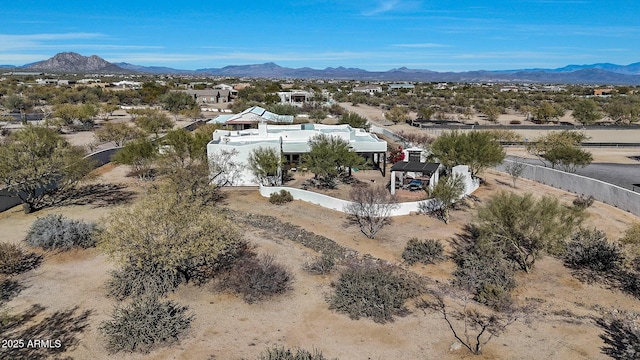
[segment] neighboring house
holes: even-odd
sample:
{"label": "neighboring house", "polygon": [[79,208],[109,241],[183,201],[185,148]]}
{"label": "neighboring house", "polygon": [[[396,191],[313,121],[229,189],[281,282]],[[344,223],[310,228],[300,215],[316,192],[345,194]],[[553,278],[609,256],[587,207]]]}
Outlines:
{"label": "neighboring house", "polygon": [[230,115],[221,115],[210,122],[221,123],[222,119],[218,120],[221,116],[224,116],[224,123],[235,130],[241,130],[253,128],[256,128],[258,123],[264,122],[276,124],[292,124],[295,118],[291,115],[280,115],[270,112],[259,106],[254,106],[238,114]]}
{"label": "neighboring house", "polygon": [[613,90],[612,88],[600,88],[598,89],[594,89],[593,91],[593,95],[596,96],[607,96],[612,94]]}
{"label": "neighboring house", "polygon": [[395,194],[396,187],[401,187],[414,179],[421,180],[424,185],[431,188],[439,181],[439,170],[441,166],[439,163],[431,163],[426,161],[426,155],[422,148],[409,148],[404,150],[404,159],[397,162],[391,167],[391,184],[390,188],[391,194]]}
{"label": "neighboring house", "polygon": [[359,86],[352,89],[352,92],[356,92],[365,93],[371,95],[382,92],[382,87],[379,85],[366,85],[362,86]]}
{"label": "neighboring house", "polygon": [[302,106],[305,102],[310,101],[314,94],[308,91],[298,90],[286,92],[277,92],[277,94],[280,98],[280,102],[284,104],[290,104],[298,106]]}
{"label": "neighboring house", "polygon": [[412,84],[408,83],[393,83],[388,85],[390,91],[391,90],[401,90],[403,89],[408,90],[412,90],[416,87]]}
{"label": "neighboring house", "polygon": [[231,91],[229,90],[212,89],[198,90],[194,90],[190,89],[183,92],[185,92],[193,97],[198,105],[216,104],[223,103],[227,103],[232,100]]}
{"label": "neighboring house", "polygon": [[242,174],[234,185],[239,186],[254,186],[259,184],[246,164],[248,157],[253,150],[259,147],[266,148],[274,148],[285,160],[288,167],[294,169],[300,166],[302,159],[302,155],[310,151],[308,140],[317,135],[322,134],[339,137],[349,142],[354,152],[371,159],[383,172],[386,166],[386,158],[387,142],[379,139],[375,134],[369,133],[362,129],[355,129],[347,125],[302,124],[294,125],[272,125],[262,121],[256,129],[238,131],[216,130],[213,135],[213,140],[207,144],[207,153],[209,158],[214,158],[223,150],[237,150],[236,161],[244,164]]}

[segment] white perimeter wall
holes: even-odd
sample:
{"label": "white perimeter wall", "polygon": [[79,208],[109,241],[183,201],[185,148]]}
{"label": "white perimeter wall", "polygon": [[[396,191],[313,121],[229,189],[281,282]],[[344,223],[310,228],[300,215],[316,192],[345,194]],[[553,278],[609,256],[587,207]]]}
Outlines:
{"label": "white perimeter wall", "polygon": [[[618,186],[595,179],[546,167],[525,163],[525,169],[520,177],[522,177],[560,189],[587,196],[591,195],[597,200],[614,206],[640,217],[640,193],[635,192]],[[496,167],[497,170],[504,171],[507,164],[515,162],[511,160],[505,160],[502,164]]]}
{"label": "white perimeter wall", "polygon": [[[314,192],[296,188],[284,187],[276,187],[260,186],[259,190],[262,197],[268,197],[273,193],[281,192],[279,190],[285,190],[291,193],[294,199],[307,202],[330,209],[343,212],[346,206],[352,202],[335,198]],[[399,208],[393,210],[390,216],[401,216],[419,212],[419,204],[425,202],[432,202],[433,198],[427,200],[412,202],[401,202]],[[460,173],[465,175],[465,196],[473,193],[479,186],[479,181],[476,179],[472,179],[468,171],[468,167],[464,166],[458,166],[453,169],[454,173]]]}

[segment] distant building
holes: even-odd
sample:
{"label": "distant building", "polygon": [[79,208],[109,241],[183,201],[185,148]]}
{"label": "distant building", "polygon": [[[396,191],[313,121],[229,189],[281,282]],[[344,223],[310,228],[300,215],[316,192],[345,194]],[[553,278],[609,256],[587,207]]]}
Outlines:
{"label": "distant building", "polygon": [[393,83],[388,85],[390,91],[391,90],[402,90],[404,89],[409,90],[413,90],[415,87],[416,86],[410,83]]}
{"label": "distant building", "polygon": [[596,96],[608,96],[612,94],[614,90],[611,88],[600,88],[598,89],[594,89],[593,91],[593,95]]}
{"label": "distant building", "polygon": [[220,115],[208,122],[213,123],[224,124],[229,126],[235,130],[241,130],[253,128],[256,128],[258,123],[265,122],[263,123],[282,124],[293,123],[294,117],[290,115],[280,115],[270,112],[259,106],[254,106],[238,114],[230,114]]}
{"label": "distant building", "polygon": [[352,91],[353,92],[365,93],[371,95],[382,92],[382,87],[379,85],[364,85],[362,86],[354,87]]}
{"label": "distant building", "polygon": [[232,95],[230,90],[212,89],[198,90],[193,90],[191,89],[183,91],[192,96],[198,105],[216,104],[223,103],[229,103],[232,99]]}
{"label": "distant building", "polygon": [[298,106],[302,106],[305,102],[310,101],[313,96],[312,92],[301,90],[293,90],[295,91],[283,92],[277,92],[277,94],[280,98],[280,102],[284,104],[289,104]]}

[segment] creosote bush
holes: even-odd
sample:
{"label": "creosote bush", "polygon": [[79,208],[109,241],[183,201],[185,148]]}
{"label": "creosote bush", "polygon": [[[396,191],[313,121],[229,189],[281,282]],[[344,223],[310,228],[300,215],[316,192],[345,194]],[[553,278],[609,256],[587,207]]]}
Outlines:
{"label": "creosote bush", "polygon": [[187,313],[188,308],[171,301],[161,301],[154,297],[146,297],[133,301],[129,306],[116,307],[113,312],[112,319],[103,322],[99,329],[107,338],[107,350],[111,353],[116,353],[120,351],[133,352],[148,352],[157,347],[169,345],[179,340],[189,328],[193,317]]}
{"label": "creosote bush", "polygon": [[88,248],[93,246],[97,243],[94,237],[95,225],[91,223],[87,223],[83,221],[69,219],[59,214],[51,214],[37,219],[36,219],[30,228],[25,239],[26,243],[31,246],[38,247],[48,250],[53,249],[68,250],[74,247]]}
{"label": "creosote bush", "polygon": [[141,267],[128,264],[111,272],[112,277],[107,283],[108,295],[118,300],[123,300],[129,297],[146,295],[151,296],[164,296],[168,293],[176,289],[184,280],[178,272],[164,269],[148,269],[144,266]]}
{"label": "creosote bush", "polygon": [[340,275],[339,279],[334,285],[333,293],[329,300],[330,308],[347,314],[353,319],[358,319],[362,317],[370,317],[376,322],[382,323],[393,320],[393,315],[405,315],[408,311],[404,304],[408,299],[421,294],[421,286],[414,280],[408,278],[397,269],[371,261],[364,261],[360,263],[351,263]]}
{"label": "creosote bush", "polygon": [[334,269],[336,262],[334,257],[328,254],[323,254],[315,258],[311,261],[307,262],[303,265],[303,269],[311,274],[322,275],[326,274],[330,272]]}
{"label": "creosote bush", "polygon": [[495,249],[487,248],[472,248],[461,251],[461,253],[456,255],[457,268],[453,274],[454,278],[452,284],[473,294],[475,300],[492,308],[498,310],[505,309],[511,306],[512,302],[510,292],[516,287],[516,283],[513,270],[508,261],[503,259],[501,252]]}
{"label": "creosote bush", "polygon": [[246,302],[251,303],[262,300],[275,295],[283,293],[291,289],[291,284],[293,280],[293,275],[282,265],[275,262],[272,256],[268,255],[256,256],[253,254],[246,254],[248,255],[238,260],[228,271],[222,278],[220,282],[221,287],[242,295]]}
{"label": "creosote bush", "polygon": [[444,255],[443,257],[444,248],[441,242],[433,239],[429,239],[422,241],[412,237],[407,244],[402,254],[402,258],[409,264],[412,265],[418,262],[425,264],[433,264],[444,259]]}
{"label": "creosote bush", "polygon": [[280,205],[281,205],[285,203],[293,201],[293,197],[291,193],[288,191],[283,189],[279,191],[281,192],[275,192],[270,194],[269,202],[273,204]]}
{"label": "creosote bush", "polygon": [[28,252],[18,245],[15,244],[2,242],[0,245],[0,274],[11,275],[22,273],[38,266],[42,258],[34,253]]}
{"label": "creosote bush", "polygon": [[593,205],[595,199],[592,195],[586,196],[582,195],[578,195],[573,201],[573,205],[578,208],[583,209],[585,209]]}
{"label": "creosote bush", "polygon": [[609,242],[603,232],[599,230],[581,229],[574,234],[572,240],[568,243],[564,259],[566,265],[574,269],[587,268],[593,271],[612,273],[619,269],[624,260],[622,249],[617,244]]}
{"label": "creosote bush", "polygon": [[298,348],[293,351],[290,349],[286,349],[283,347],[278,346],[274,346],[274,347],[267,349],[261,353],[257,359],[260,360],[327,360],[327,358],[323,356],[322,352],[315,350],[312,352],[302,349]]}

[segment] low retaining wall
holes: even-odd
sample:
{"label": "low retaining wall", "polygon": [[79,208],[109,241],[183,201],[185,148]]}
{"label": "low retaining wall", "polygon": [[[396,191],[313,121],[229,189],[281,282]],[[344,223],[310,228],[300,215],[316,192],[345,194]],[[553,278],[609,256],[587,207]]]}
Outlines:
{"label": "low retaining wall", "polygon": [[[554,187],[559,189],[586,196],[591,195],[595,199],[604,203],[612,205],[640,217],[640,194],[630,190],[599,180],[542,166],[524,163],[525,167],[521,177]],[[517,162],[512,160],[505,160],[502,164],[496,167],[497,170],[504,172],[507,164]]]}
{"label": "low retaining wall", "polygon": [[[342,212],[344,212],[345,207],[352,202],[309,191],[297,188],[278,186],[259,186],[259,192],[264,197],[270,197],[271,194],[286,190],[293,196],[294,200],[299,200],[307,202],[326,208]],[[431,207],[435,202],[434,198],[425,200],[412,202],[404,202],[398,203],[399,207],[391,212],[390,216],[401,216],[419,212],[419,204],[424,203],[428,203],[427,207]],[[466,182],[466,187],[465,196],[473,193],[479,186],[479,180],[473,179],[469,176]]]}

